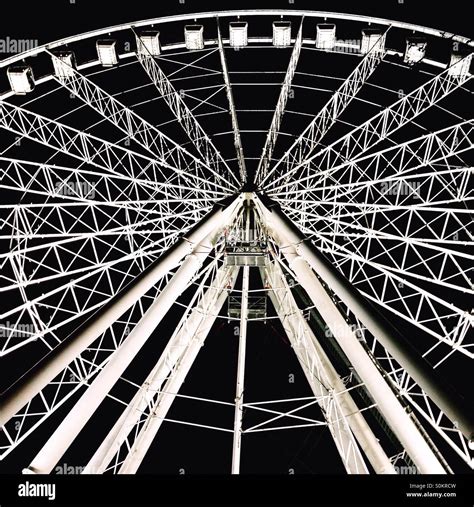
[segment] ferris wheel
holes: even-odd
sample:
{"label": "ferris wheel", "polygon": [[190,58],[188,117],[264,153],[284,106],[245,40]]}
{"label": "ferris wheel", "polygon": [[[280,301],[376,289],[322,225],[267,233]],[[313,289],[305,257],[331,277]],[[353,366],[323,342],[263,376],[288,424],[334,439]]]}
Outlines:
{"label": "ferris wheel", "polygon": [[[252,434],[323,427],[343,470],[350,474],[449,473],[474,469],[474,414],[472,406],[473,314],[472,164],[474,129],[471,72],[473,40],[439,30],[400,22],[342,13],[269,9],[199,13],[166,17],[109,27],[50,43],[1,61],[0,136],[0,281],[0,367],[3,373],[0,418],[0,458],[5,464],[17,454],[27,455],[23,473],[55,473],[72,446],[87,442],[88,456],[76,464],[80,473],[138,473],[166,425],[175,425],[228,436],[229,474],[246,473],[240,459],[252,444]],[[258,341],[261,326],[278,326],[304,377],[306,396],[256,398],[250,394],[251,343]],[[208,350],[209,336],[218,329],[233,336],[232,397],[216,399],[182,387]],[[232,414],[224,423],[197,417],[213,406]],[[178,399],[184,408],[177,416],[171,412]],[[186,411],[186,402],[200,409]]]}

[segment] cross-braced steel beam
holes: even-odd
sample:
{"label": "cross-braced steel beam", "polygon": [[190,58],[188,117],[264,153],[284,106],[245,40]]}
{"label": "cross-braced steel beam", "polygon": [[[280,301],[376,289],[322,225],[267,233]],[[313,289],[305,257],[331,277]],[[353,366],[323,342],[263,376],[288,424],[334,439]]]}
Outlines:
{"label": "cross-braced steel beam", "polygon": [[175,88],[141,39],[139,35],[135,32],[137,43],[137,59],[164,100],[201,156],[205,164],[214,170],[216,174],[222,175],[227,174],[233,182],[233,184],[239,184],[239,181],[233,173],[215,146],[183,99],[181,95]]}
{"label": "cross-braced steel beam", "polygon": [[[281,247],[294,265],[294,269],[301,269],[306,282],[301,281],[305,289],[316,304],[318,295],[325,299],[329,298],[309,266],[327,283],[330,288],[391,354],[408,373],[424,390],[452,421],[455,421],[469,440],[474,440],[474,419],[471,408],[459,394],[455,391],[417,354],[412,345],[396,332],[380,314],[363,300],[359,294],[313,245],[304,239],[300,232],[271,201],[264,204],[257,198],[261,212],[269,223],[273,223],[274,235],[278,229]],[[349,348],[345,351],[355,367],[356,361],[352,360]],[[422,452],[430,462],[430,454],[426,450]],[[359,373],[364,380],[365,370],[360,370]],[[372,368],[369,363],[366,363],[368,373]],[[436,470],[433,460],[430,469]],[[405,443],[410,444],[409,438]]]}
{"label": "cross-braced steel beam", "polygon": [[[223,175],[223,171],[211,163],[211,159],[202,161],[192,155],[184,148],[168,137],[146,120],[120,102],[72,67],[68,66],[68,72],[63,75],[55,77],[56,81],[86,103],[128,136],[149,151],[159,162],[172,169],[183,169],[187,172],[199,174],[204,178],[212,179],[230,190],[237,188],[225,177],[233,174]],[[50,53],[51,57],[64,66],[68,65],[59,60],[54,54]],[[192,115],[189,110],[183,110],[188,117],[193,121]],[[198,137],[194,136],[194,140],[202,139],[202,128]],[[195,118],[192,125],[197,129]],[[205,135],[201,142],[206,144]],[[213,156],[217,153],[214,147]]]}
{"label": "cross-braced steel beam", "polygon": [[[269,172],[264,189],[269,191],[283,180],[289,181],[290,176],[294,182],[309,174],[317,168],[317,171],[325,171],[345,162],[355,158],[385,139],[470,80],[472,75],[468,73],[461,76],[452,76],[448,68],[427,82],[389,106],[330,145],[307,157],[301,159],[296,152],[293,156],[297,161],[289,171],[269,179],[275,168]],[[473,59],[471,53],[463,59],[469,62]]]}
{"label": "cross-braced steel beam", "polygon": [[164,255],[122,292],[115,299],[86,322],[79,331],[51,353],[22,379],[20,383],[14,385],[3,397],[0,405],[1,409],[0,425],[4,424],[51,381],[97,338],[118,319],[142,296],[149,290],[168,272],[177,265],[183,257],[190,254],[193,248],[214,231],[218,230],[233,216],[241,201],[240,197],[222,205],[218,205],[215,210],[188,235],[177,243]]}
{"label": "cross-braced steel beam", "polygon": [[347,389],[298,307],[278,262],[270,262],[265,268],[261,268],[262,280],[270,285],[269,295],[310,385],[325,416],[330,431],[348,474],[369,473],[354,436],[376,472],[380,474],[392,474],[396,471]]}
{"label": "cross-braced steel beam", "polygon": [[[198,160],[184,155],[182,149],[176,145],[167,147],[159,162],[154,158],[141,155],[135,152],[50,119],[38,114],[0,100],[0,126],[6,129],[61,152],[113,174],[125,175],[135,179],[139,182],[144,179],[150,182],[167,181],[173,180],[177,184],[183,181],[194,184],[197,192],[199,189],[218,190],[224,188],[221,183],[209,182],[206,174],[206,170]],[[138,132],[136,125],[130,132]]]}
{"label": "cross-braced steel beam", "polygon": [[[346,79],[314,118],[308,126],[272,169],[271,173],[278,175],[277,170],[288,172],[299,162],[307,158],[317,147],[325,135],[334,124],[367,81],[384,58],[385,52],[381,48],[379,39],[370,49],[350,75]],[[263,186],[267,178],[267,174],[257,174],[257,183]],[[380,38],[385,41],[387,30]],[[271,162],[269,157],[266,166],[268,167]]]}

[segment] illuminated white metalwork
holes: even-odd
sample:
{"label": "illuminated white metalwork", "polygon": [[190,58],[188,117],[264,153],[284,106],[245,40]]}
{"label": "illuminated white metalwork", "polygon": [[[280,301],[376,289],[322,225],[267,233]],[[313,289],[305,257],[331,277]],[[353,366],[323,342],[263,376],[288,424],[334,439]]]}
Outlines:
{"label": "illuminated white metalwork", "polygon": [[[195,268],[194,264],[202,259],[198,258],[203,252],[198,251],[196,255],[192,255],[192,249],[209,235],[214,234],[229,220],[231,220],[237,206],[241,199],[239,198],[229,207],[215,211],[186,238],[182,240],[138,279],[123,292],[117,300],[111,303],[99,317],[91,319],[77,334],[74,338],[70,337],[66,345],[60,351],[50,355],[41,368],[41,373],[25,379],[22,385],[15,388],[2,403],[2,410],[0,424],[4,424],[20,409],[37,394],[79,355],[97,339],[116,320],[128,310],[137,300],[148,292],[167,272],[176,267],[182,258],[187,254],[187,262],[182,264],[181,267],[189,265],[189,270]],[[209,253],[209,246],[204,249],[205,256]],[[182,279],[189,281],[185,275]],[[210,237],[209,242],[214,239]],[[182,290],[182,285],[178,285]]]}
{"label": "illuminated white metalwork", "polygon": [[[233,434],[233,445],[231,474],[240,474],[241,451],[242,439],[242,426],[244,406],[245,373],[245,369],[247,342],[247,326],[249,315],[249,298],[250,266],[243,266],[243,273],[240,310],[239,337],[236,386],[235,397],[234,429]],[[249,206],[251,202],[249,198],[244,214],[245,220],[243,227],[245,231],[244,238],[246,241],[250,241],[250,219],[251,211]]]}
{"label": "illuminated white metalwork", "polygon": [[357,94],[381,62],[384,56],[375,45],[367,54],[311,122],[301,135],[298,137],[290,148],[280,160],[274,165],[269,174],[264,177],[261,173],[257,172],[256,178],[256,182],[264,184],[270,174],[277,171],[280,165],[285,165],[285,172],[292,170],[299,161],[303,160],[311,154],[324,136]]}
{"label": "illuminated white metalwork", "polygon": [[230,81],[226,58],[219,23],[217,23],[218,39],[218,45],[224,80],[231,118],[234,138],[234,144],[237,154],[237,158],[239,166],[239,170],[241,183],[247,182],[247,173],[245,159],[242,144],[239,125],[237,117],[233,95],[232,86]]}
{"label": "illuminated white metalwork", "polygon": [[[267,177],[275,171],[283,160],[287,161],[293,155],[293,163],[289,171],[282,175],[276,177],[266,186],[270,189],[283,179],[292,177],[293,181],[298,181],[302,173],[307,173],[317,166],[319,171],[324,171],[363,153],[389,136],[467,82],[472,76],[467,74],[453,78],[452,73],[452,66],[402,98],[327,147],[314,154],[304,158],[296,157],[293,152],[294,148],[290,149],[285,156],[269,173]],[[471,54],[454,64],[456,72],[473,59]]]}
{"label": "illuminated white metalwork", "polygon": [[[201,161],[192,155],[186,150],[166,136],[155,127],[100,88],[79,72],[72,70],[72,77],[64,77],[58,80],[61,84],[115,125],[127,135],[135,140],[152,154],[158,158],[159,162],[154,161],[154,165],[165,165],[174,171],[182,171],[188,163],[188,170],[200,174],[199,179],[205,188],[212,180],[207,183],[204,174],[207,170],[224,186],[230,185],[222,174],[218,173],[215,168],[211,167],[210,160]],[[191,124],[190,129],[194,128],[194,135],[193,140],[200,142],[201,151],[206,150],[206,154],[212,150],[212,142],[206,141],[203,133],[194,118],[190,114],[190,119],[187,125]],[[158,68],[154,66],[152,57],[148,56],[140,60],[150,63],[153,69]],[[181,101],[178,106],[186,113],[187,109]],[[214,147],[214,158],[218,158]]]}
{"label": "illuminated white metalwork", "polygon": [[196,305],[193,309],[190,305],[174,333],[160,359],[141,388],[89,462],[83,473],[105,473],[110,463],[114,463],[114,457],[128,439],[133,439],[133,428],[143,423],[142,418],[145,413],[149,414],[139,438],[134,445],[135,451],[121,468],[120,473],[133,473],[138,467],[148,447],[143,444],[144,437],[153,428],[152,439],[156,434],[184,379],[200,349],[203,347],[205,339],[227,297],[227,292],[235,282],[239,268],[219,268],[209,288],[205,291],[204,283],[200,284],[199,290],[191,303]]}
{"label": "illuminated white metalwork", "polygon": [[376,473],[385,474],[395,473],[394,469],[385,453],[358,408],[340,377],[322,348],[297,305],[281,269],[277,262],[273,262],[261,271],[263,278],[270,284],[271,290],[269,294],[312,390],[317,398],[328,423],[329,428],[347,472],[361,474],[368,473],[365,463],[354,436],[374,468]]}
{"label": "illuminated white metalwork", "polygon": [[[400,21],[356,14],[325,11],[288,9],[251,9],[247,10],[233,10],[224,12],[219,12],[217,16],[215,12],[205,12],[199,13],[199,19],[214,19],[218,17],[224,18],[227,16],[231,18],[247,16],[255,16],[264,17],[269,15],[276,16],[284,16],[307,17],[313,19],[325,19],[330,18],[336,20],[340,19],[348,21],[364,23],[373,23],[377,25],[390,26],[413,32],[424,34],[473,47],[474,43],[469,37],[461,36],[448,31]],[[149,19],[136,22],[121,24],[98,29],[92,31],[61,39],[48,44],[32,48],[19,55],[15,55],[0,61],[0,68],[27,57],[34,56],[45,50],[59,47],[93,37],[98,37],[124,30],[129,30],[133,27],[138,28],[152,26],[160,23],[165,25],[170,23],[196,20],[196,14],[179,14],[169,16]]]}
{"label": "illuminated white metalwork", "polygon": [[[423,341],[417,348],[435,372],[474,359],[473,316],[462,303],[472,294],[472,176],[473,122],[458,112],[453,126],[452,114],[442,100],[453,92],[462,100],[468,98],[473,41],[447,32],[404,23],[348,14],[284,10],[252,10],[182,15],[107,28],[69,38],[2,60],[0,68],[23,64],[22,71],[0,97],[0,124],[13,144],[0,153],[0,190],[8,197],[0,206],[0,288],[3,312],[0,316],[0,362],[13,352],[23,353],[36,342],[52,359],[43,360],[36,376],[30,373],[1,399],[0,460],[10,454],[75,395],[79,401],[31,465],[35,470],[48,472],[76,437],[115,382],[127,382],[138,391],[85,470],[94,473],[136,473],[163,421],[225,432],[234,437],[232,472],[240,473],[241,438],[247,433],[328,426],[347,472],[367,472],[366,461],[378,474],[395,471],[379,436],[388,422],[396,437],[397,459],[413,459],[419,472],[452,472],[451,465],[436,446],[441,438],[470,469],[474,468],[472,424],[462,407],[445,399],[449,389],[430,381],[432,372],[413,365],[357,303],[362,296],[398,321],[405,320]],[[255,178],[257,189],[270,195],[296,227],[358,291],[352,301],[338,285],[325,284],[298,256],[308,252],[305,241],[284,241],[272,229],[271,219],[262,211],[259,226],[265,237],[265,249],[231,257],[223,238],[203,267],[191,256],[179,265],[199,239],[193,235],[217,201],[250,187],[232,86],[243,86],[245,72],[227,67],[225,47],[244,48],[242,59],[256,48],[291,47],[291,24],[303,20],[316,26],[316,39],[303,39],[299,29]],[[268,310],[245,311],[252,298],[251,266],[261,267],[263,282],[314,394],[292,411],[272,406],[288,400],[243,401],[245,336],[252,333],[251,321],[269,319]],[[178,391],[216,319],[240,319],[239,370],[235,402],[185,396]],[[281,131],[281,120],[295,76],[298,57],[342,58],[348,51],[361,61],[345,81],[324,71],[306,72],[311,77],[339,79],[343,83],[302,133]],[[141,386],[119,376],[143,342],[186,286],[192,301],[178,302],[186,311],[156,367]],[[133,67],[134,52],[120,54],[118,40],[137,29],[137,57],[159,93],[147,102],[126,105],[128,90],[119,90],[124,102],[93,82],[115,74],[114,66]],[[397,92],[396,83],[381,85],[385,67],[394,64],[423,65],[423,72],[436,73],[428,82],[388,107],[357,96],[362,86],[374,87],[368,79],[380,67],[378,87],[388,95]],[[168,412],[175,397],[217,404],[235,412],[234,428],[170,419]],[[33,112],[35,101],[57,93],[53,80],[85,103],[71,107],[55,120]],[[297,304],[305,289],[332,335],[322,342]],[[363,31],[362,43],[336,39],[336,25],[326,23],[327,18],[383,28]],[[428,37],[466,46],[453,53],[448,65],[426,57]],[[228,231],[238,226],[231,216],[249,212],[253,195],[246,193],[216,219]],[[158,116],[152,125],[139,115],[140,108],[156,99],[168,104],[174,116],[170,123]],[[244,285],[233,314],[217,316],[243,265]],[[203,19],[228,20],[229,39],[204,39]],[[231,112],[232,130],[222,126],[210,139],[197,121]],[[354,99],[359,107],[375,107],[381,112],[362,124],[350,125],[348,106]],[[83,131],[67,126],[84,104],[101,116]],[[219,151],[219,136],[233,135],[240,175]],[[156,24],[164,35],[170,23],[182,23],[186,40],[161,46]],[[54,74],[33,80],[34,61],[29,56],[51,54]],[[264,16],[268,28],[275,18],[272,34],[248,34],[248,23],[232,20]],[[48,82],[53,89],[18,107],[7,101],[16,93],[28,93]],[[330,339],[339,344],[345,377],[341,379],[323,346]],[[294,144],[280,160],[272,161],[276,137],[294,135]],[[81,41],[97,48],[98,61],[83,62],[73,43]],[[185,145],[162,133],[178,120],[192,143]],[[246,428],[244,411],[267,412],[269,420]],[[222,75],[224,84],[186,85],[181,95],[178,83]],[[443,129],[432,131],[421,114],[430,109],[442,118]],[[330,127],[347,124],[349,133],[323,144]],[[411,36],[392,40],[384,30],[393,25]],[[320,406],[323,416],[302,417],[297,410]],[[161,68],[161,58],[180,68],[167,76]],[[221,69],[215,70],[202,59],[220,55]],[[78,335],[66,341],[69,330],[91,321]],[[155,273],[139,290],[129,291],[146,274]],[[33,143],[52,156],[39,162]],[[295,425],[271,426],[271,422],[288,417]],[[369,428],[363,414],[370,410],[376,420]],[[214,98],[225,89],[228,108]],[[309,85],[307,93],[333,92]],[[325,272],[314,263],[315,272],[324,280]],[[270,73],[281,83],[281,68]],[[391,135],[410,125],[417,137],[406,131]],[[145,324],[152,313],[158,318],[150,326]],[[307,111],[290,111],[304,120]],[[210,248],[194,252],[201,259]],[[269,85],[256,76],[253,84]],[[302,286],[290,285],[288,275]]]}
{"label": "illuminated white metalwork", "polygon": [[297,35],[287,71],[285,75],[281,90],[266,140],[259,163],[257,170],[256,178],[265,177],[270,164],[281,125],[283,115],[291,92],[291,88],[301,51],[302,45],[303,20],[302,21]]}
{"label": "illuminated white metalwork", "polygon": [[331,23],[317,24],[316,31],[316,48],[326,50],[331,50],[334,48],[336,41],[336,25]]}
{"label": "illuminated white metalwork", "polygon": [[[307,260],[312,260],[307,249],[301,240],[279,216],[270,212],[261,202],[257,201],[260,214],[271,229],[273,236],[282,250],[291,268],[319,311],[346,355],[353,365],[377,403],[380,409],[409,454],[422,473],[444,473],[445,471],[430,447],[409,417],[386,382],[361,345],[354,332],[340,313],[311,268],[315,269],[316,273],[321,276],[320,267],[313,262],[309,265]],[[337,287],[336,294],[340,293]]]}
{"label": "illuminated white metalwork", "polygon": [[212,244],[216,231],[214,230],[203,239],[184,260],[174,275],[129,335],[112,355],[107,363],[50,438],[35,457],[28,468],[32,473],[49,474],[53,468],[105,398],[113,386],[119,379],[154,331],[172,305],[177,296],[182,293],[191,281],[212,249]]}
{"label": "illuminated white metalwork", "polygon": [[[197,120],[185,102],[181,95],[175,88],[164,72],[160,68],[152,53],[148,52],[147,47],[141,43],[142,39],[137,37],[138,50],[137,57],[143,68],[177,119],[196,149],[200,154],[204,164],[209,167],[217,175],[219,179],[225,181],[224,178],[228,178],[238,184],[238,180]],[[148,124],[146,127],[153,130],[155,128]]]}

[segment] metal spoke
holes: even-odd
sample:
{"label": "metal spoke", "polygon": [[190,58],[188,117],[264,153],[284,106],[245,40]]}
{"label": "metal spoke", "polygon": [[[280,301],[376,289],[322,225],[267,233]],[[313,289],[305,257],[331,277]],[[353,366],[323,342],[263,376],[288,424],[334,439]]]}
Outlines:
{"label": "metal spoke", "polygon": [[294,44],[287,71],[284,78],[272,121],[268,132],[255,177],[256,182],[264,181],[267,174],[268,168],[272,159],[273,153],[279,132],[283,116],[288,100],[299,59],[302,47],[303,27],[303,18],[302,20]]}
{"label": "metal spoke", "polygon": [[234,144],[237,154],[237,158],[239,165],[241,183],[244,184],[247,180],[247,173],[244,154],[241,139],[240,132],[233,95],[232,86],[230,81],[226,58],[218,18],[217,19],[218,45],[223,75],[226,88],[227,97],[231,116],[234,139]]}
{"label": "metal spoke", "polygon": [[[283,179],[292,176],[296,179],[300,179],[302,174],[306,175],[315,167],[322,171],[329,169],[350,160],[363,153],[385,139],[471,79],[472,76],[468,73],[459,77],[452,76],[448,68],[424,84],[368,120],[329,146],[306,158],[302,159],[298,158],[298,162],[292,167],[288,173],[278,176],[265,185],[265,189],[270,189]],[[465,57],[466,62],[472,61],[472,54]]]}

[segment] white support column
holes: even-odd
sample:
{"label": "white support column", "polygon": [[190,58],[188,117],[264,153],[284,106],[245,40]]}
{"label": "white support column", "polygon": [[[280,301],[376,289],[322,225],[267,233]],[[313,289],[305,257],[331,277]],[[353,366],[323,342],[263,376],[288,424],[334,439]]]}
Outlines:
{"label": "white support column", "polygon": [[36,456],[28,468],[29,472],[44,474],[49,473],[86,424],[103,401],[109,392],[144,345],[180,294],[185,290],[205,259],[212,250],[213,246],[212,242],[215,232],[213,231],[187,256],[176,273],[119,348],[115,351],[107,364],[97,376],[79,400]]}
{"label": "white support column", "polygon": [[241,304],[241,313],[239,335],[239,343],[236,390],[235,403],[234,426],[232,461],[231,474],[240,474],[241,447],[242,431],[243,407],[244,384],[245,378],[245,367],[246,351],[247,329],[248,309],[249,269],[246,265],[243,269],[243,278]]}
{"label": "white support column", "polygon": [[296,241],[291,230],[283,220],[274,213],[269,212],[259,199],[255,197],[259,211],[269,227],[274,238],[280,247],[291,268],[315,305],[342,349],[352,364],[376,402],[381,412],[421,473],[445,473],[444,469],[434,453],[417,428],[374,363],[365,350],[352,329],[341,314],[304,258],[300,256],[293,245],[301,241],[298,237]]}
{"label": "white support column", "polygon": [[153,401],[147,419],[133,443],[128,454],[119,470],[119,474],[131,474],[136,473],[157,433],[211,329],[227,298],[228,286],[233,287],[239,270],[237,267],[221,268],[200,302],[177,330],[160,359],[155,369],[144,384],[144,388],[138,392],[128,409],[124,413],[94,456],[84,473],[102,473],[143,414],[144,410]]}
{"label": "white support column", "polygon": [[[240,473],[241,448],[243,409],[243,401],[245,377],[246,344],[247,338],[248,304],[249,279],[250,271],[249,266],[243,267],[243,275],[241,299],[241,308],[239,334],[239,342],[236,389],[234,423],[233,447],[231,473],[236,474]],[[250,236],[250,208],[247,206],[251,203],[248,200],[245,216],[245,240],[249,242]]]}
{"label": "white support column", "polygon": [[[348,473],[353,474],[369,473],[355,441],[354,436],[377,474],[396,474],[393,465],[375,436],[327,355],[324,351],[298,307],[279,265],[275,262],[266,266],[265,270],[261,270],[262,276],[270,285],[269,295],[315,396],[321,398],[319,402],[338,450]],[[335,410],[328,409],[332,400]]]}
{"label": "white support column", "polygon": [[310,243],[306,241],[297,228],[275,207],[271,212],[265,207],[260,199],[256,198],[260,210],[266,217],[268,221],[278,228],[278,233],[284,244],[290,244],[290,249],[296,246],[297,258],[304,259],[306,265],[310,265],[314,270],[341,299],[344,303],[380,343],[421,387],[432,400],[445,414],[452,422],[456,424],[470,442],[474,442],[474,415],[472,407],[456,390],[434,371],[432,367],[424,360],[407,340],[391,326],[389,322],[363,299],[359,293]]}
{"label": "white support column", "polygon": [[77,357],[157,283],[166,273],[175,268],[184,257],[192,251],[195,246],[213,231],[224,225],[233,215],[242,201],[240,197],[233,200],[231,204],[224,207],[220,205],[186,236],[177,243],[155,263],[105,307],[99,311],[86,322],[77,333],[71,336],[49,354],[46,358],[27,374],[5,394],[0,405],[0,426],[2,426],[58,375]]}
{"label": "white support column", "polygon": [[196,342],[198,349],[203,345],[206,337],[227,297],[227,288],[234,285],[238,272],[238,268],[221,268],[196,307],[190,312],[186,313],[167,345],[155,367],[113,427],[82,473],[89,474],[99,474],[104,473],[108,465],[119,450],[155,396],[163,397],[165,392],[175,394],[179,391],[170,390],[166,388],[160,393],[163,385],[170,374],[175,373],[178,365],[192,344]]}

